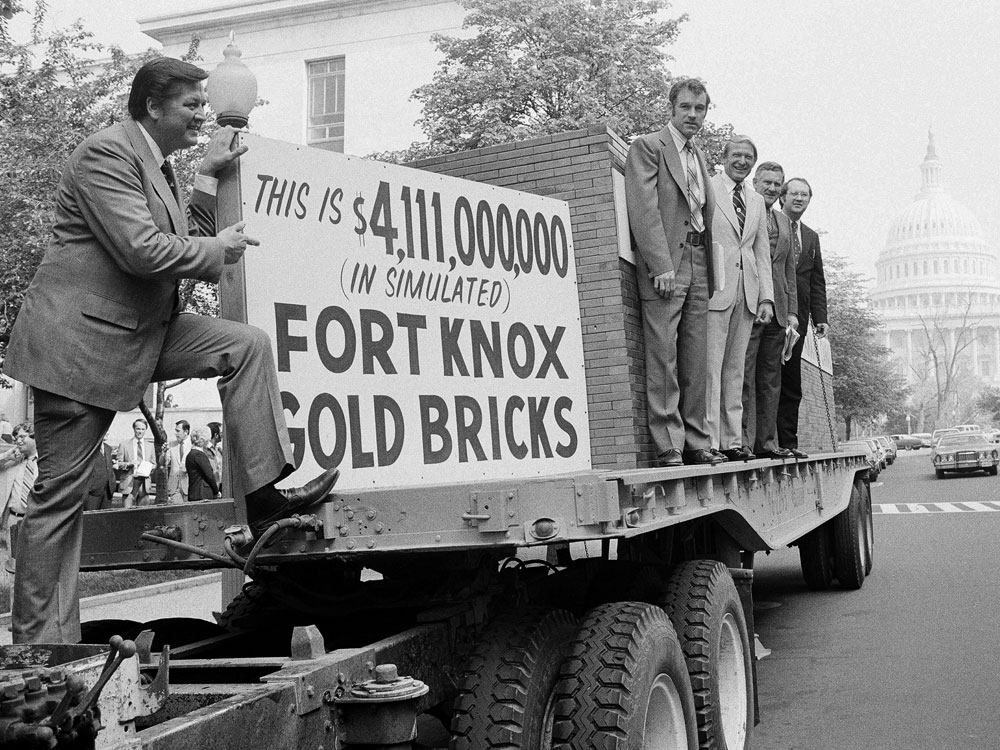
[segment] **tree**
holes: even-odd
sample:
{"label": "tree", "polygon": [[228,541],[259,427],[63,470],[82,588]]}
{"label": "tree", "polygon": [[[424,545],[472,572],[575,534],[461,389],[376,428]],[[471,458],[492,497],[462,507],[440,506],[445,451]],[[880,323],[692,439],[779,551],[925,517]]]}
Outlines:
{"label": "tree", "polygon": [[[624,138],[661,129],[669,117],[668,93],[672,78],[665,65],[671,59],[662,49],[676,40],[685,14],[675,19],[664,18],[668,0],[459,0],[469,12],[462,27],[476,30],[470,37],[433,36],[443,58],[431,82],[416,89],[412,97],[424,105],[418,124],[428,138],[405,150],[372,155],[380,160],[405,161],[435,154],[466,150],[604,123]],[[699,138],[712,167],[719,161],[723,139],[732,132],[732,125],[717,127],[707,123]]]}
{"label": "tree", "polygon": [[987,386],[980,392],[975,401],[975,407],[977,412],[984,415],[995,424],[1000,424],[1000,387],[992,386]]}
{"label": "tree", "polygon": [[903,408],[908,391],[903,381],[896,373],[891,360],[889,349],[877,342],[876,334],[882,325],[881,320],[866,302],[865,278],[859,273],[849,270],[845,258],[830,253],[824,260],[830,327],[830,341],[833,364],[833,386],[837,415],[845,422],[847,439],[851,437],[852,425],[866,422],[871,423],[881,416]]}

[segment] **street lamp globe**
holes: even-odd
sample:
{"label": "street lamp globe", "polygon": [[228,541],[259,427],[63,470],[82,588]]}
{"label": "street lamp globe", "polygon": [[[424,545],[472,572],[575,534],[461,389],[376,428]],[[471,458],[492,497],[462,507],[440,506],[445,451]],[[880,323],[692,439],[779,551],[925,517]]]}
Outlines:
{"label": "street lamp globe", "polygon": [[255,105],[257,98],[257,79],[241,59],[241,51],[235,44],[235,33],[231,31],[229,44],[224,51],[224,60],[209,74],[206,90],[211,105],[217,116],[217,122],[222,126],[231,126],[237,128],[247,127],[249,114]]}

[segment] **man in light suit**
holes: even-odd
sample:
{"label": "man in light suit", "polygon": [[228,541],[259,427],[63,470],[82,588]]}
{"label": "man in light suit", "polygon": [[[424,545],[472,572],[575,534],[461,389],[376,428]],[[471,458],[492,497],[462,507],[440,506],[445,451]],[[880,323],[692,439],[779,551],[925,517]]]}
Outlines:
{"label": "man in light suit", "polygon": [[767,324],[755,323],[747,350],[743,390],[743,447],[760,457],[779,458],[791,458],[791,452],[779,446],[777,435],[777,413],[781,388],[782,364],[781,359],[787,328],[798,328],[795,260],[791,242],[791,226],[787,216],[775,206],[784,178],[783,168],[772,160],[757,165],[753,184],[756,191],[762,196],[767,209],[767,225],[770,250],[774,299],[774,319]]}
{"label": "man in light suit", "polygon": [[802,336],[793,348],[791,356],[782,369],[782,382],[777,421],[779,444],[797,458],[808,458],[807,454],[798,448],[798,412],[802,396],[801,381],[801,355],[810,318],[814,324],[816,338],[824,338],[829,332],[827,313],[825,276],[819,240],[816,232],[802,223],[801,218],[811,201],[812,191],[808,182],[801,178],[792,178],[783,185],[779,196],[783,210],[791,224],[791,242],[796,261],[798,319]]}
{"label": "man in light suit", "polygon": [[119,482],[119,486],[124,495],[124,507],[130,507],[140,502],[148,496],[147,477],[135,477],[135,468],[144,461],[156,464],[154,443],[144,436],[148,426],[145,419],[136,419],[133,423],[133,436],[120,442],[118,450],[118,469],[124,472]]}
{"label": "man in light suit", "polygon": [[657,450],[656,466],[678,466],[683,463],[714,464],[724,460],[712,453],[705,422],[708,299],[713,290],[712,239],[711,231],[715,202],[702,154],[691,140],[702,126],[710,99],[703,83],[692,78],[675,81],[668,95],[672,111],[667,126],[657,133],[638,137],[630,147],[626,163],[625,182],[628,215],[636,261],[636,275],[642,305],[646,360],[648,426]]}
{"label": "man in light suit", "polygon": [[11,334],[5,365],[5,373],[33,387],[36,435],[40,449],[39,474],[21,529],[13,597],[12,632],[15,643],[74,643],[80,640],[78,580],[82,530],[82,509],[103,437],[117,411],[135,408],[150,381],[217,376],[233,454],[235,479],[245,496],[248,520],[255,533],[325,497],[338,475],[332,468],[301,489],[279,490],[273,485],[294,470],[270,342],[261,330],[231,321],[178,313],[178,280],[185,278],[218,281],[225,265],[236,263],[254,240],[244,234],[242,221],[215,234],[215,175],[235,162],[246,148],[231,149],[235,131],[225,127],[210,139],[186,216],[167,155],[196,144],[205,118],[204,70],[178,60],[161,57],[144,64],[133,80],[128,103],[130,118],[89,137],[71,154],[58,186],[52,238],[27,292]]}
{"label": "man in light suit", "polygon": [[742,393],[746,352],[754,321],[767,324],[773,315],[773,296],[765,205],[763,199],[745,183],[757,159],[756,145],[747,136],[733,136],[725,145],[723,155],[724,171],[711,179],[717,205],[713,225],[713,240],[721,247],[722,271],[719,275],[723,283],[709,301],[707,391],[707,424],[713,447],[729,460],[748,460],[755,455],[742,448]]}
{"label": "man in light suit", "polygon": [[168,502],[173,503],[188,502],[188,476],[186,466],[186,458],[191,449],[190,430],[190,423],[186,420],[179,420],[175,425],[175,441],[171,443],[168,454]]}

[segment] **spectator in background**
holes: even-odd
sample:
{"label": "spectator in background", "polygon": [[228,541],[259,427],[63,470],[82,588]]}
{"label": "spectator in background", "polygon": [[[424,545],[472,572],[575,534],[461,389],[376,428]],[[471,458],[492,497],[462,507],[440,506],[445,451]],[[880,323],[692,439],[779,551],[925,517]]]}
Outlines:
{"label": "spectator in background", "polygon": [[180,503],[187,501],[188,485],[188,479],[186,465],[186,458],[191,448],[190,425],[187,420],[180,420],[175,423],[175,441],[171,443],[168,455],[168,503]]}
{"label": "spectator in background", "polygon": [[92,481],[87,497],[84,502],[84,510],[87,511],[108,509],[112,507],[112,500],[116,487],[114,464],[114,450],[111,445],[107,443],[107,434],[105,434],[101,448],[101,452],[96,455],[94,461]]}
{"label": "spectator in background", "polygon": [[211,439],[209,443],[204,449],[212,465],[221,493],[222,483],[222,467],[223,435],[222,433],[223,427],[220,422],[214,421],[208,423],[207,427],[210,431]]}
{"label": "spectator in background", "polygon": [[149,494],[147,485],[148,475],[142,476],[136,476],[135,469],[144,462],[155,463],[155,451],[153,442],[144,436],[149,424],[142,418],[135,420],[132,425],[133,431],[133,437],[122,441],[118,449],[118,461],[115,467],[119,475],[119,488],[124,496],[124,507],[131,507],[137,504],[141,504]]}
{"label": "spectator in background", "polygon": [[9,495],[5,500],[4,509],[4,516],[10,515],[13,523],[18,523],[24,515],[27,508],[29,495],[33,488],[38,473],[37,464],[37,451],[34,439],[21,429],[23,425],[15,429],[15,438],[18,442],[18,450],[23,458],[18,469],[18,475],[12,478],[11,487]]}
{"label": "spectator in background", "polygon": [[0,413],[0,438],[8,442],[12,441],[13,428],[5,413]]}
{"label": "spectator in background", "polygon": [[195,501],[220,497],[221,495],[214,471],[205,449],[211,443],[211,433],[207,427],[198,427],[190,435],[191,446],[185,457],[188,486],[186,496],[187,501]]}

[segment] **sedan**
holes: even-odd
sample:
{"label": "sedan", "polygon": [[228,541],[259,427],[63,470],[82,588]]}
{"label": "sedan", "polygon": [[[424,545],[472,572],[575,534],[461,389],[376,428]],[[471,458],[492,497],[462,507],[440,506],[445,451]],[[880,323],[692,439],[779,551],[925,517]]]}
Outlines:
{"label": "sedan", "polygon": [[982,433],[960,433],[942,436],[933,449],[932,460],[937,478],[943,478],[947,471],[962,472],[984,471],[988,475],[997,475],[1000,461],[1000,452],[994,444],[990,443]]}
{"label": "sedan", "polygon": [[921,448],[924,444],[921,438],[915,435],[901,434],[890,436],[896,446],[897,450],[916,450]]}
{"label": "sedan", "polygon": [[875,481],[883,467],[882,462],[877,446],[869,439],[856,439],[839,443],[839,449],[847,452],[862,451],[866,454],[866,459],[869,466],[869,476],[871,481]]}

